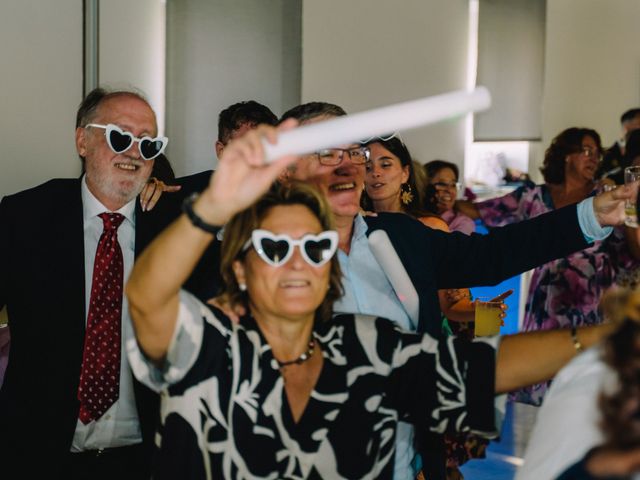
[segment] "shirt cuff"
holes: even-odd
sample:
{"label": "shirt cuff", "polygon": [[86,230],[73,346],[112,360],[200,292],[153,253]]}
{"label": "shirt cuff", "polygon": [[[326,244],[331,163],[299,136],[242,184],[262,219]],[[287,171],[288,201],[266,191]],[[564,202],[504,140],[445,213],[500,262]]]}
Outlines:
{"label": "shirt cuff", "polygon": [[577,213],[579,225],[585,239],[589,243],[593,243],[594,241],[603,240],[610,235],[613,230],[612,226],[601,227],[596,217],[593,208],[593,197],[589,197],[578,203],[577,208]]}

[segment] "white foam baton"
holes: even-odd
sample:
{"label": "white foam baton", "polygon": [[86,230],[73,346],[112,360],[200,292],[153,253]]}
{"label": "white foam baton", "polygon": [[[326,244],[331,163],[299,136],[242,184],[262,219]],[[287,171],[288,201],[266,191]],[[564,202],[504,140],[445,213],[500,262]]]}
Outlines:
{"label": "white foam baton", "polygon": [[337,147],[341,145],[356,143],[366,139],[456,118],[471,112],[481,111],[490,107],[491,99],[488,90],[484,87],[478,87],[471,91],[463,90],[400,103],[307,125],[279,134],[277,145],[265,144],[267,161],[272,161],[284,155],[303,155],[325,148]]}

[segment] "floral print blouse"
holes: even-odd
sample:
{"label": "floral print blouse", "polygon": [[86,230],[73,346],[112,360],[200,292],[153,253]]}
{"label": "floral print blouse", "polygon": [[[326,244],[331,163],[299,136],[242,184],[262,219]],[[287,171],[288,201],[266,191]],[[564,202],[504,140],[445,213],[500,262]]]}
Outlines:
{"label": "floral print blouse", "polygon": [[182,292],[177,324],[164,367],[158,370],[141,352],[134,337],[127,340],[127,348],[134,373],[138,379],[162,394],[161,427],[157,436],[158,452],[154,479],[183,478],[187,479],[250,478],[289,479],[392,479],[396,424],[401,419],[441,433],[448,430],[472,431],[492,437],[498,434],[496,405],[504,405],[504,398],[494,396],[494,379],[496,338],[468,342],[453,337],[439,342],[427,335],[403,332],[384,319],[358,315],[342,315],[315,327],[314,336],[324,355],[323,368],[299,423],[293,421],[280,372],[268,344],[253,319],[245,316],[237,325],[186,292]]}
{"label": "floral print blouse", "polygon": [[[531,277],[522,328],[523,331],[547,330],[576,326],[597,324],[602,321],[598,306],[603,292],[614,283],[617,267],[626,253],[622,229],[615,229],[607,240],[594,242],[592,246],[563,258],[552,261],[536,268]],[[538,216],[555,209],[548,186],[528,182],[524,185],[502,197],[481,202],[475,204],[485,225],[489,227],[502,226]],[[524,388],[513,394],[514,400],[535,405],[540,405],[549,382]]]}

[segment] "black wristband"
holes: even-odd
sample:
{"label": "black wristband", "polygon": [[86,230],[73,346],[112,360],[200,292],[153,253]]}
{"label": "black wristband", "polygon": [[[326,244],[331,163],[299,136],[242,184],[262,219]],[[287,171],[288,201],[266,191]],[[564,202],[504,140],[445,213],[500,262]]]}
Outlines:
{"label": "black wristband", "polygon": [[182,204],[182,210],[187,216],[193,225],[198,228],[208,233],[215,235],[224,227],[221,226],[213,225],[206,222],[200,217],[197,215],[193,209],[193,205],[199,194],[194,192],[193,194],[185,198]]}

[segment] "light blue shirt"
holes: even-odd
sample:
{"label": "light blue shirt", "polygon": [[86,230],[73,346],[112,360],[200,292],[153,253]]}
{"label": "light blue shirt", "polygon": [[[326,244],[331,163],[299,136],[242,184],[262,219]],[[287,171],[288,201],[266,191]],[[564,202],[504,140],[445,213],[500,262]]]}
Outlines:
{"label": "light blue shirt", "polygon": [[577,204],[577,209],[578,221],[581,229],[586,241],[590,243],[594,241],[603,240],[610,235],[613,230],[612,226],[601,227],[593,211],[593,205],[594,197],[589,197]]}
{"label": "light blue shirt", "polygon": [[[345,295],[334,304],[334,312],[339,313],[356,313],[372,315],[392,320],[403,329],[413,331],[417,328],[413,323],[404,309],[387,277],[375,258],[369,246],[366,234],[367,226],[363,218],[359,215],[354,219],[353,232],[349,255],[342,251],[338,250],[338,257],[343,276],[342,281]],[[415,453],[413,445],[414,430],[412,425],[404,422],[399,422],[396,431],[396,445],[394,475],[394,479],[398,480],[413,479],[416,473],[411,466]]]}

